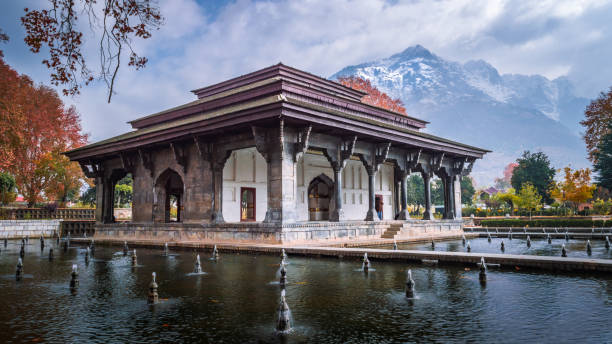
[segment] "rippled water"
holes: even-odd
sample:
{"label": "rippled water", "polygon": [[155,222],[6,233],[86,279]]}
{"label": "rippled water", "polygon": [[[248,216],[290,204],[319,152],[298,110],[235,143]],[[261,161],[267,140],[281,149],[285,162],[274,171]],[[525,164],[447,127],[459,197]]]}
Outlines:
{"label": "rippled water", "polygon": [[[211,252],[200,252],[205,275],[187,276],[194,268],[195,253],[183,251],[178,256],[164,257],[161,250],[138,249],[138,267],[130,268],[130,258],[116,253],[122,249],[97,247],[95,259],[85,266],[82,249],[71,248],[67,254],[55,247],[55,260],[49,263],[47,247],[42,254],[37,243],[29,246],[24,261],[24,272],[32,276],[16,283],[14,276],[19,246],[11,244],[0,255],[0,342],[105,342],[215,342],[234,343],[281,342],[325,343],[467,342],[555,342],[603,343],[612,341],[612,280],[609,275],[556,274],[489,270],[486,287],[479,285],[477,268],[458,266],[445,267],[372,261],[373,272],[366,275],[358,270],[362,262],[355,260],[321,259],[288,256],[286,297],[293,315],[295,329],[283,337],[274,333],[274,320],[281,288],[275,283],[279,257],[223,254],[217,263],[207,259]],[[161,303],[152,307],[147,304],[147,289],[152,271],[156,271]],[[410,301],[403,296],[407,268],[411,268],[416,285],[416,299]],[[80,289],[72,296],[68,287],[72,263],[79,266]]]}
{"label": "rippled water", "polygon": [[[586,250],[586,240],[578,240],[552,239],[551,244],[548,243],[546,238],[531,238],[531,247],[528,247],[525,238],[514,238],[510,241],[507,237],[499,238],[493,237],[490,243],[486,238],[477,238],[467,239],[470,243],[471,253],[499,253],[529,255],[548,256],[561,256],[562,245],[565,244],[567,257],[584,258],[612,259],[612,249],[606,249],[604,240],[591,240],[592,253],[589,256]],[[467,252],[466,246],[459,240],[436,241],[434,251]],[[431,242],[421,243],[398,243],[398,249],[411,250],[421,250],[432,251]],[[503,253],[500,248],[502,239],[506,247]],[[381,248],[391,249],[393,245],[375,246]]]}

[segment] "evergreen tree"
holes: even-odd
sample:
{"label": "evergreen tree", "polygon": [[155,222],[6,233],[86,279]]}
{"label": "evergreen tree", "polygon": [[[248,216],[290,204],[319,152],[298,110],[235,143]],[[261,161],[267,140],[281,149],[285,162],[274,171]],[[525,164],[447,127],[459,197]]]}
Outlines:
{"label": "evergreen tree", "polygon": [[594,166],[594,170],[597,174],[595,179],[599,186],[603,187],[609,190],[612,190],[612,121],[608,125],[608,133],[602,137],[601,142],[599,143],[597,152],[595,153],[596,159]]}
{"label": "evergreen tree", "polygon": [[555,173],[555,169],[550,166],[550,161],[547,155],[542,152],[532,153],[528,151],[524,151],[523,156],[517,159],[518,166],[514,168],[511,180],[511,184],[515,190],[521,190],[524,183],[529,183],[533,185],[543,200],[547,204],[551,204],[553,201],[548,192],[554,180]]}

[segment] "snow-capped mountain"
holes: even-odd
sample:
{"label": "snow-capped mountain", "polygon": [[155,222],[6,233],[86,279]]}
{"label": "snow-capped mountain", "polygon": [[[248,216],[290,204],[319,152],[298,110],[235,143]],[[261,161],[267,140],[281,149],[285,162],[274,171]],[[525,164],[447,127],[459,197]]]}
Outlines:
{"label": "snow-capped mountain", "polygon": [[409,115],[430,121],[426,131],[441,136],[495,151],[475,165],[474,176],[480,185],[489,184],[502,173],[503,167],[517,158],[524,150],[543,151],[549,155],[554,166],[558,169],[570,164],[574,167],[588,167],[585,146],[580,137],[581,128],[579,124],[589,100],[575,95],[570,81],[564,77],[551,80],[539,75],[500,74],[493,66],[482,60],[469,61],[463,64],[442,59],[418,44],[390,57],[375,61],[346,67],[330,78],[355,75],[368,80],[374,85],[394,98],[402,99]]}

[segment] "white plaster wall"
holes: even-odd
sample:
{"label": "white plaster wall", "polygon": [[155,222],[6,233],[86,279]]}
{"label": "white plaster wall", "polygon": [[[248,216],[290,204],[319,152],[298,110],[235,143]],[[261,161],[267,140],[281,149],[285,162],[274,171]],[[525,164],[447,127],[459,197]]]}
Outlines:
{"label": "white plaster wall", "polygon": [[[357,160],[349,160],[343,171],[343,181],[342,196],[343,202],[342,207],[347,220],[364,220],[368,209],[368,178],[367,173],[361,162]],[[298,221],[308,221],[308,197],[307,190],[308,186],[312,180],[323,173],[333,180],[333,172],[327,160],[323,155],[311,154],[306,154],[300,160],[297,165],[297,197],[296,201],[297,205],[297,217]],[[382,165],[375,181],[375,194],[379,194],[383,196],[384,203],[383,214],[383,219],[393,219],[393,182],[394,178],[393,173],[393,167],[388,165]]]}
{"label": "white plaster wall", "polygon": [[[234,151],[225,165],[223,173],[223,214],[226,222],[240,222],[240,187],[256,187],[256,221],[263,221],[267,208],[267,167],[264,158],[253,148]],[[343,171],[342,206],[347,220],[364,220],[368,209],[368,177],[365,169],[359,160],[349,160]],[[333,180],[333,171],[324,155],[312,154],[305,154],[296,165],[296,221],[308,221],[308,198],[307,189],[310,182],[320,174],[324,174]],[[389,165],[382,165],[375,180],[375,194],[383,196],[384,205],[383,212],[383,219],[394,219],[393,206],[393,167]]]}
{"label": "white plaster wall", "polygon": [[250,148],[234,151],[224,166],[223,175],[223,215],[226,222],[240,222],[240,187],[251,187],[255,188],[256,204],[256,221],[264,221],[267,205],[267,168],[265,160],[261,154],[257,152],[255,148]]}

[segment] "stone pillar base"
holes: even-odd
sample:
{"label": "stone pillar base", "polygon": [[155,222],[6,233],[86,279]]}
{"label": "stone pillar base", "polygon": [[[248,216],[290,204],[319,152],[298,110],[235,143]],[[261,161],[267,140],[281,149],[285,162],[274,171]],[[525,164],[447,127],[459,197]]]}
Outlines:
{"label": "stone pillar base", "polygon": [[410,216],[408,210],[404,209],[399,212],[398,215],[397,219],[400,220],[409,220],[410,218]]}
{"label": "stone pillar base", "polygon": [[375,210],[371,209],[370,210],[369,209],[365,218],[365,221],[380,221],[378,215]]}
{"label": "stone pillar base", "polygon": [[342,209],[339,210],[334,210],[330,213],[329,217],[329,221],[334,222],[339,222],[344,220],[346,218]]}
{"label": "stone pillar base", "polygon": [[425,211],[423,215],[423,220],[434,220],[434,218],[433,214],[429,211]]}
{"label": "stone pillar base", "polygon": [[225,223],[222,212],[213,212],[212,216],[211,217],[211,222],[217,224]]}

